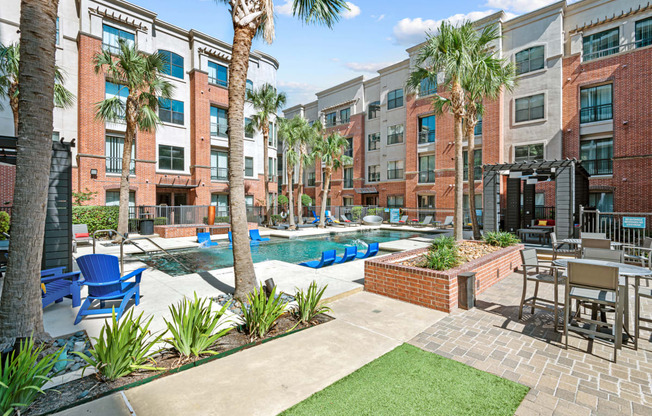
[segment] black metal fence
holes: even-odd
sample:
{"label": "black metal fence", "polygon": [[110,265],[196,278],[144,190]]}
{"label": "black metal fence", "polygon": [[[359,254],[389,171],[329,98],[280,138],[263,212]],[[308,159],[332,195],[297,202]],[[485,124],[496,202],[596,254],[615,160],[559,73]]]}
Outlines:
{"label": "black metal fence", "polygon": [[[154,225],[185,226],[208,224],[209,205],[167,206],[135,206],[129,207],[129,232],[138,232],[141,220],[154,220]],[[259,206],[247,206],[247,222],[254,222],[260,224],[264,219],[264,208]],[[230,215],[228,206],[215,206],[215,215],[214,224],[226,223],[230,223]]]}

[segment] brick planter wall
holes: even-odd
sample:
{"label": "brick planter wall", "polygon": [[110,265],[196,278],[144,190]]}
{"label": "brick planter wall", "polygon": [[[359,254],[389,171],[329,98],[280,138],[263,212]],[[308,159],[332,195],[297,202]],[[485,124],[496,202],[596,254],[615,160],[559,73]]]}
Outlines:
{"label": "brick planter wall", "polygon": [[[157,234],[162,238],[166,238],[189,237],[196,236],[198,227],[207,227],[202,224],[197,224],[195,225],[187,225],[183,226],[171,225],[164,225],[154,226],[154,233]],[[209,230],[212,235],[221,234],[227,234],[230,229],[230,225],[226,224],[224,228],[213,228]],[[254,223],[248,223],[249,230],[258,228],[258,224]]]}
{"label": "brick planter wall", "polygon": [[400,300],[449,313],[458,306],[458,281],[457,277],[460,273],[471,272],[476,272],[476,296],[484,291],[510,274],[522,264],[520,253],[523,245],[516,245],[499,250],[450,270],[444,271],[439,271],[397,264],[401,260],[426,252],[428,248],[419,249],[402,252],[376,259],[370,259],[365,262],[365,290]]}

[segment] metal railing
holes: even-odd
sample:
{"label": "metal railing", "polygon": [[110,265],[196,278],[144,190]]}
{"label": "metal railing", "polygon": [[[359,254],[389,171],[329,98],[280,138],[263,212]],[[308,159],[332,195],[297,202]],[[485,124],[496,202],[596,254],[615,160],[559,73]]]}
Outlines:
{"label": "metal railing", "polygon": [[646,46],[646,44],[650,44],[650,39],[642,39],[634,42],[624,43],[620,44],[612,47],[603,49],[587,54],[583,53],[582,57],[582,61],[584,62],[603,57],[608,56],[627,51]]}
{"label": "metal railing", "polygon": [[435,141],[435,131],[420,131],[418,134],[418,142],[419,144],[428,143],[434,143]]}
{"label": "metal railing", "polygon": [[592,160],[581,160],[582,165],[587,171],[590,175],[611,175],[613,172],[613,159],[596,159]]}
{"label": "metal railing", "polygon": [[387,144],[389,145],[393,144],[402,143],[403,141],[403,135],[402,133],[398,134],[399,133],[396,133],[392,134],[388,134],[387,137]]}
{"label": "metal railing", "polygon": [[[116,173],[118,174],[122,172],[122,157],[116,157],[106,156],[106,173]],[[135,175],[135,160],[131,158],[130,165],[130,173]]]}
{"label": "metal railing", "polygon": [[428,171],[420,171],[419,174],[419,183],[434,183],[435,181],[435,172],[431,170],[426,170]]}
{"label": "metal railing", "polygon": [[[174,226],[198,226],[208,224],[208,211],[209,205],[192,205],[170,206],[160,205],[158,206],[135,206],[129,207],[129,232],[138,232],[139,228],[139,220],[146,219],[153,219],[155,226],[161,225]],[[246,206],[247,222],[261,223],[264,217],[264,207],[260,206]],[[226,206],[215,206],[215,223],[230,223],[230,210],[228,205]]]}
{"label": "metal railing", "polygon": [[595,122],[599,121],[610,120],[613,118],[612,103],[586,107],[581,108],[580,113],[580,124]]}
{"label": "metal railing", "polygon": [[[580,232],[587,232],[605,233],[612,241],[636,245],[642,245],[644,237],[652,235],[652,213],[602,212],[598,210],[587,210],[580,206]],[[639,219],[633,221],[632,217]]]}
{"label": "metal railing", "polygon": [[371,172],[373,173],[369,173],[368,182],[379,182],[380,180],[380,172]]}
{"label": "metal railing", "polygon": [[404,169],[388,169],[387,174],[387,176],[388,180],[395,179],[402,179],[404,174]]}
{"label": "metal railing", "polygon": [[[330,212],[333,217],[340,221],[342,215],[354,222],[360,222],[363,217],[370,215],[376,215],[382,217],[384,222],[390,223],[391,209],[399,209],[401,216],[408,215],[408,222],[422,222],[427,216],[431,216],[433,221],[438,221],[443,224],[447,216],[454,216],[454,209],[450,208],[415,208],[370,206],[359,205],[349,206],[326,206],[326,210]],[[313,210],[318,217],[320,214],[321,206],[303,207],[303,219],[309,219],[308,222],[312,222]],[[481,225],[481,214],[479,220]],[[465,222],[467,224],[470,220]]]}
{"label": "metal railing", "polygon": [[228,168],[211,167],[211,180],[228,180]]}

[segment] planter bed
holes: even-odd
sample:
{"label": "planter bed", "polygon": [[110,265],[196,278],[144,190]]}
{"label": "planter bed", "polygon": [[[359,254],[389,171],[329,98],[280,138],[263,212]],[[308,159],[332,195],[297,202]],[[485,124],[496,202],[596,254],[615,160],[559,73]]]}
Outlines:
{"label": "planter bed", "polygon": [[34,401],[31,406],[20,414],[27,416],[46,415],[65,410],[116,392],[148,383],[162,377],[189,369],[275,339],[280,338],[329,321],[334,319],[326,314],[316,316],[314,324],[308,325],[299,325],[291,331],[287,332],[297,324],[297,320],[291,315],[285,315],[279,319],[277,324],[266,338],[252,342],[239,328],[233,330],[218,340],[214,347],[218,354],[213,356],[209,355],[191,359],[185,362],[180,362],[179,356],[171,350],[165,349],[156,358],[156,366],[166,369],[162,371],[138,371],[114,381],[106,382],[100,381],[95,374],[62,384],[47,390]]}
{"label": "planter bed", "polygon": [[[520,252],[524,245],[519,244],[491,252],[480,257],[464,263],[452,269],[439,271],[417,266],[420,262],[420,258],[428,252],[428,248],[416,249],[365,261],[365,290],[382,295],[448,313],[457,308],[458,298],[458,274],[472,272],[476,273],[476,283],[475,292],[476,296],[484,291],[510,274],[522,264]],[[480,241],[471,244],[482,244]]]}

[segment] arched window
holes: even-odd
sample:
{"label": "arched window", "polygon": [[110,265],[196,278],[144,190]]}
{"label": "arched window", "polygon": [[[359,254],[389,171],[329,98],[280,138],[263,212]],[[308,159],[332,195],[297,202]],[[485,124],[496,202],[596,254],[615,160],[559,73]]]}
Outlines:
{"label": "arched window", "polygon": [[247,79],[246,82],[246,90],[249,91],[253,91],[253,82],[251,80]]}
{"label": "arched window", "polygon": [[162,72],[163,73],[180,79],[184,79],[184,58],[172,52],[163,50],[158,50],[159,54],[163,57],[164,61],[164,68]]}

